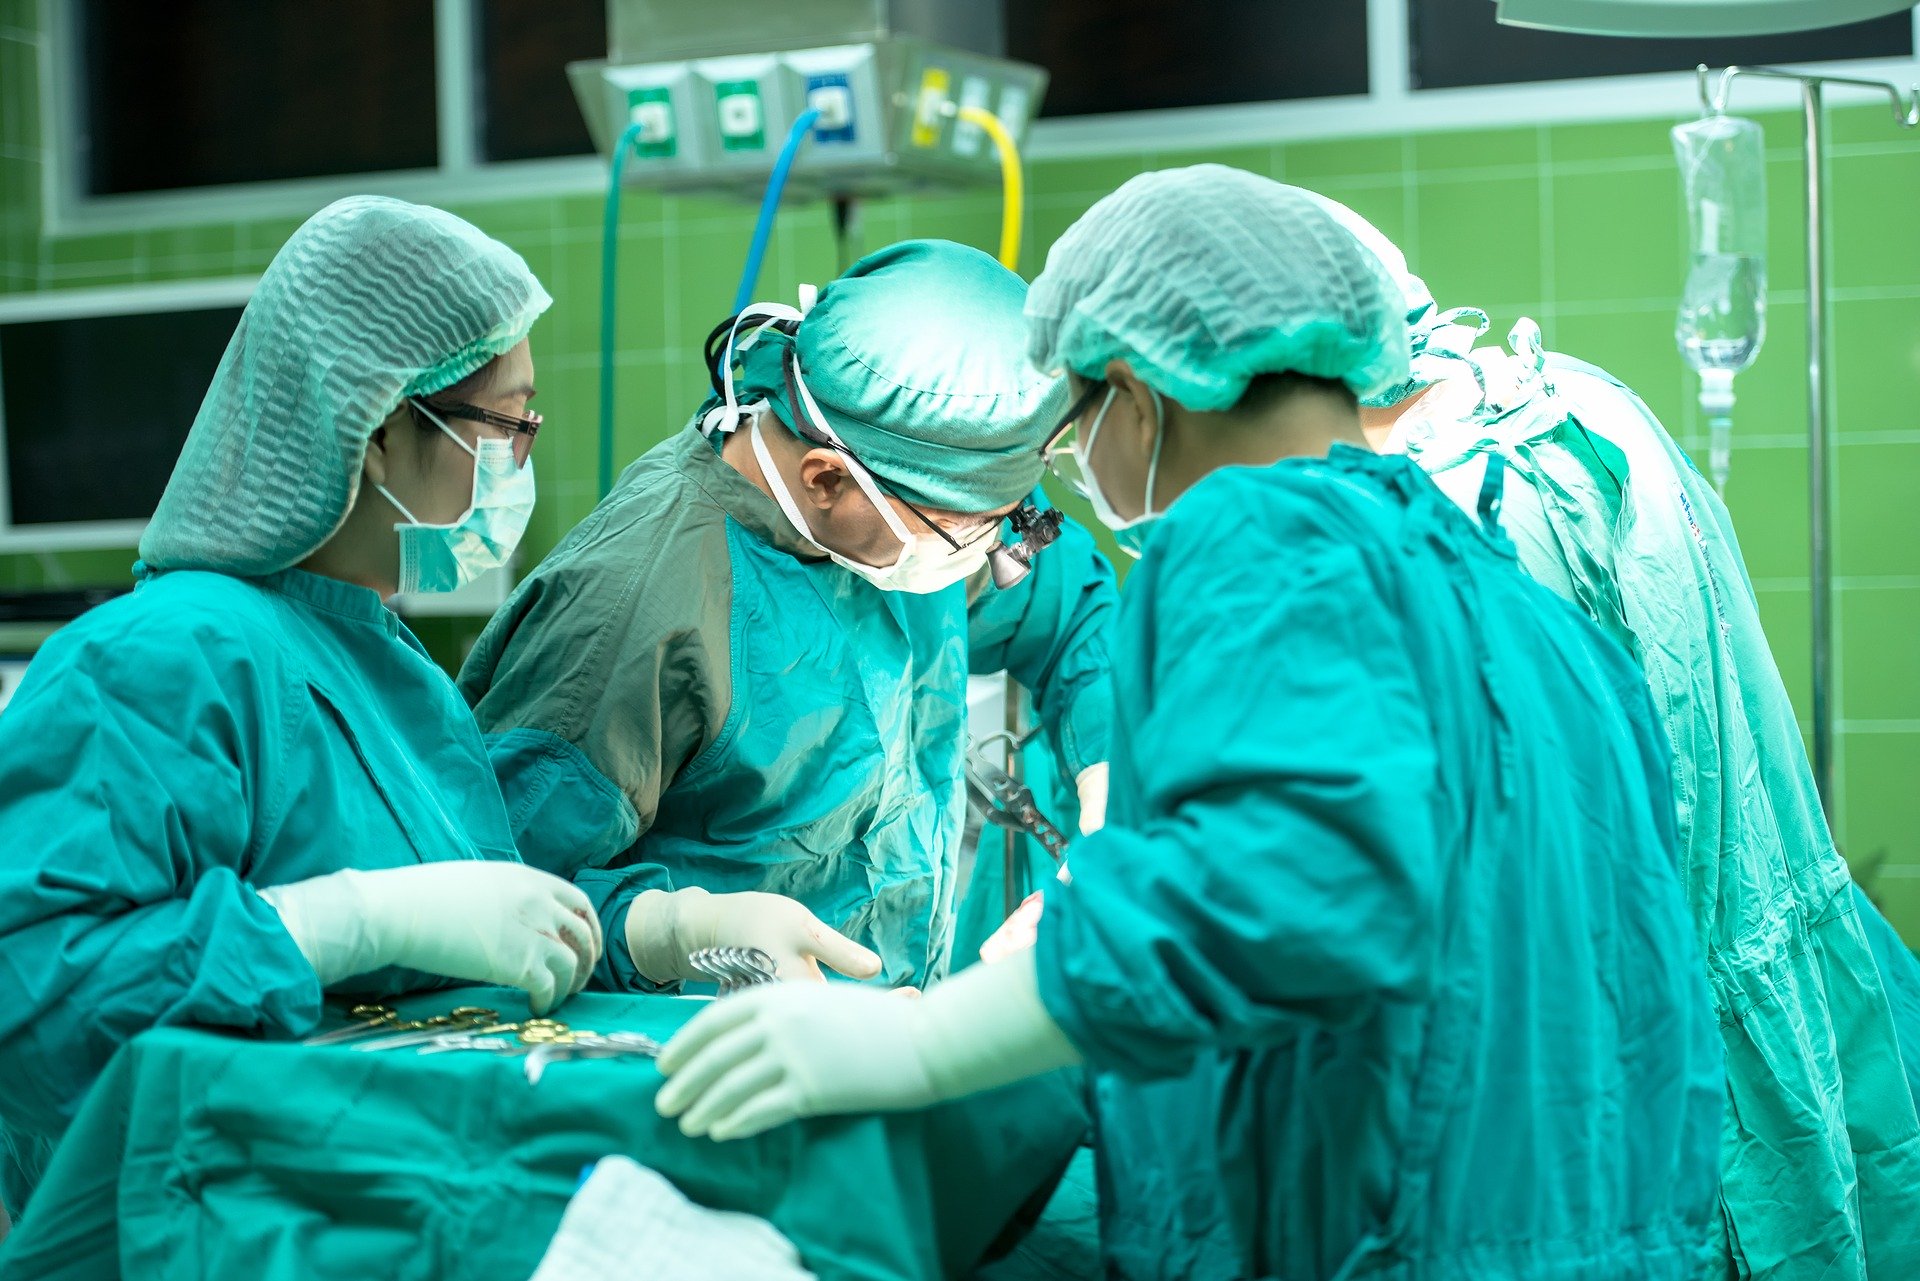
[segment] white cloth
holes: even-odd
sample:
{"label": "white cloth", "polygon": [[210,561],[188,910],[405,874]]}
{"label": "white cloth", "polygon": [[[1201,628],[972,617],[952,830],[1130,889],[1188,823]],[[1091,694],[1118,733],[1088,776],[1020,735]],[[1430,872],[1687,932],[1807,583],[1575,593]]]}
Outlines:
{"label": "white cloth", "polygon": [[796,1247],[768,1222],[753,1215],[708,1209],[690,1201],[660,1174],[622,1155],[602,1159],[572,1201],[532,1281],[620,1281],[630,1278],[652,1281],[816,1281],[802,1265]]}

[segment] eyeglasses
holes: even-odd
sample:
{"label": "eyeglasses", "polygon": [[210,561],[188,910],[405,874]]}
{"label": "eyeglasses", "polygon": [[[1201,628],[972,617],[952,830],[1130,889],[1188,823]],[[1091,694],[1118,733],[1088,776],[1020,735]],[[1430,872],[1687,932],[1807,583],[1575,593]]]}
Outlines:
{"label": "eyeglasses", "polygon": [[956,553],[962,552],[997,534],[1000,524],[998,519],[988,520],[977,527],[963,530],[958,538],[905,498],[888,482],[843,444],[812,423],[798,388],[793,356],[790,349],[783,358],[783,373],[787,385],[788,403],[794,415],[799,435],[811,443],[835,450],[863,469],[884,494],[907,509]]}
{"label": "eyeglasses", "polygon": [[521,417],[462,402],[439,403],[416,398],[411,403],[418,407],[424,407],[443,416],[473,421],[512,433],[511,442],[516,464],[522,468],[526,465],[536,436],[544,420],[542,414],[530,413]]}
{"label": "eyeglasses", "polygon": [[1077,423],[1088,412],[1097,396],[1108,388],[1104,381],[1097,381],[1090,384],[1075,401],[1048,437],[1041,450],[1042,458],[1047,469],[1079,496],[1085,498],[1090,494],[1090,486],[1080,456],[1074,448]]}

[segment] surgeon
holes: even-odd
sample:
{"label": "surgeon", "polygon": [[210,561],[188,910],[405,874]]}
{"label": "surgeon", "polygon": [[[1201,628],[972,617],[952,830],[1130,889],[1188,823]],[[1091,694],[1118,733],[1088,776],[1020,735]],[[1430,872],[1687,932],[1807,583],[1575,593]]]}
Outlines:
{"label": "surgeon", "polygon": [[[911,1004],[852,988],[791,988],[738,995],[701,1014],[666,1047],[658,1108],[690,1134],[735,1139],[804,1115],[923,1106],[1083,1059],[1094,1073],[1107,1275],[1129,1277],[1697,1278],[1713,1231],[1721,1058],[1679,884],[1667,753],[1640,673],[1617,646],[1519,571],[1493,525],[1497,502],[1466,516],[1411,463],[1367,450],[1356,402],[1408,376],[1399,293],[1378,262],[1306,193],[1232,169],[1203,166],[1139,176],[1096,205],[1057,242],[1027,304],[1033,362],[1067,374],[1075,399],[1048,451],[1124,541],[1142,551],[1115,628],[1113,788],[1105,828],[1077,843],[1071,883],[1048,887],[1035,949],[962,973]],[[1130,1160],[1114,1160],[1113,1134],[1131,1141]]]}
{"label": "surgeon", "polygon": [[1459,503],[1472,506],[1493,460],[1501,479],[1503,521],[1526,571],[1583,610],[1640,661],[1672,752],[1682,871],[1726,1052],[1728,1094],[1722,1145],[1722,1201],[1728,1265],[1740,1276],[1833,1281],[1920,1275],[1920,1123],[1907,1077],[1917,1069],[1895,1035],[1906,987],[1915,963],[1855,885],[1825,823],[1793,709],[1769,650],[1726,507],[1641,400],[1600,368],[1543,350],[1531,321],[1514,326],[1514,352],[1471,346],[1487,319],[1472,308],[1442,313],[1396,247],[1352,210],[1327,201],[1326,208],[1389,267],[1407,307],[1412,355],[1409,379],[1369,401],[1362,417],[1378,447],[1407,454]]}
{"label": "surgeon", "polygon": [[583,986],[600,951],[599,927],[581,890],[520,861],[479,733],[456,690],[382,599],[395,592],[447,591],[502,563],[519,539],[533,502],[534,371],[526,335],[551,300],[517,254],[444,211],[358,196],[326,207],[295,232],[263,275],[223,357],[142,544],[137,588],[61,629],[36,656],[0,728],[0,1200],[18,1217],[56,1139],[117,1047],[148,1028],[192,1023],[281,1038],[310,1032],[328,992],[370,999],[448,979],[520,987],[544,1011]]}
{"label": "surgeon", "polygon": [[799,308],[763,303],[720,325],[709,342],[715,395],[682,430],[632,464],[608,498],[527,578],[481,636],[459,678],[488,737],[523,855],[586,888],[611,939],[600,981],[621,990],[656,990],[696,976],[687,957],[699,947],[748,943],[770,953],[782,978],[821,978],[822,968],[896,987],[921,987],[946,969],[953,935],[969,672],[1010,671],[1035,697],[1040,720],[1090,812],[1101,808],[1112,705],[1105,634],[1115,602],[1111,573],[1087,534],[1037,505],[1041,444],[1062,407],[1055,385],[1025,364],[1022,280],[979,251],[947,241],[907,241],[867,256]]}

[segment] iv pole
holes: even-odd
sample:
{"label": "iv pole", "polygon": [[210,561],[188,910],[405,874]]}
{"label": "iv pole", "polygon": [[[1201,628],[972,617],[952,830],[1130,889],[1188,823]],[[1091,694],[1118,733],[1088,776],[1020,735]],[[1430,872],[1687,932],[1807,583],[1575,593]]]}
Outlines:
{"label": "iv pole", "polygon": [[1800,84],[1804,127],[1808,345],[1808,402],[1813,770],[1820,800],[1830,824],[1833,820],[1834,728],[1831,524],[1832,500],[1829,390],[1824,373],[1827,361],[1827,311],[1823,89],[1829,85],[1865,89],[1888,95],[1896,122],[1905,129],[1920,125],[1920,87],[1905,95],[1889,82],[1804,74],[1763,66],[1729,66],[1719,73],[1717,88],[1710,83],[1710,68],[1703,63],[1696,68],[1702,109],[1716,115],[1724,114],[1733,80],[1740,76],[1786,80]]}

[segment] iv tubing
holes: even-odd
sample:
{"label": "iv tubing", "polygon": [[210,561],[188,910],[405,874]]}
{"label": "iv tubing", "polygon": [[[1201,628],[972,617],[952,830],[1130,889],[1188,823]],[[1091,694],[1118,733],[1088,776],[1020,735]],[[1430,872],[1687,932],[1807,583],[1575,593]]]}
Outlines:
{"label": "iv tubing", "polygon": [[770,175],[734,301],[733,312],[737,315],[752,302],[778,206],[798,149],[819,118],[819,110],[810,109],[801,113],[791,128]]}
{"label": "iv tubing", "polygon": [[959,118],[980,128],[992,139],[1000,159],[1003,184],[1003,218],[999,260],[1008,270],[1017,270],[1023,220],[1023,177],[1021,161],[1017,147],[1001,120],[990,112],[978,107],[962,106],[956,111]]}

